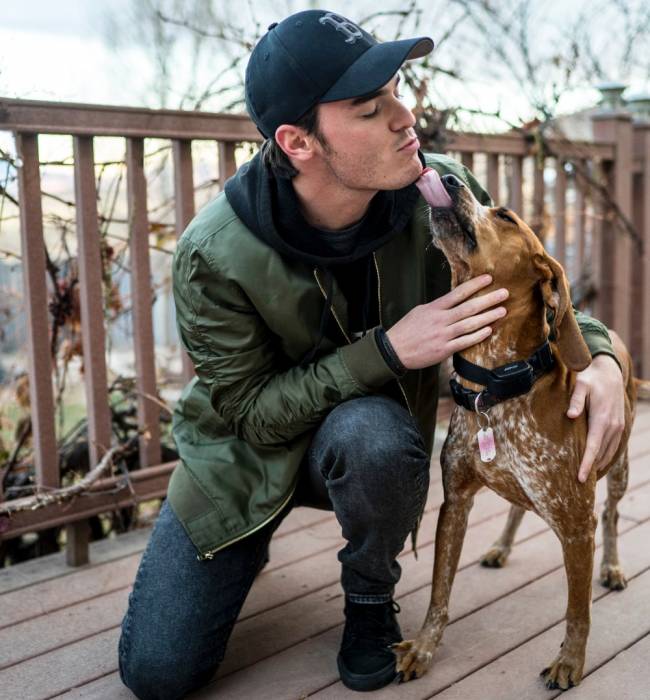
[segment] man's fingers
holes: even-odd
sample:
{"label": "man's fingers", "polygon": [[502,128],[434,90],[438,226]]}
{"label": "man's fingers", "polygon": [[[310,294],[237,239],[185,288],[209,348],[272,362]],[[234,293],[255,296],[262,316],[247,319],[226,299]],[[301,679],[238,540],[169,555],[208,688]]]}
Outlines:
{"label": "man's fingers", "polygon": [[585,450],[578,474],[578,480],[583,483],[586,481],[592,468],[601,446],[602,440],[602,433],[598,433],[594,430],[588,434]]}
{"label": "man's fingers", "polygon": [[450,292],[433,302],[438,304],[439,308],[446,309],[452,308],[469,298],[478,291],[492,282],[492,277],[489,275],[482,275],[466,281],[456,287]]}
{"label": "man's fingers", "polygon": [[448,327],[451,337],[454,338],[477,330],[490,323],[492,323],[506,315],[506,309],[503,307],[498,307],[481,314],[464,319],[453,324]]}
{"label": "man's fingers", "polygon": [[612,460],[620,444],[621,438],[623,433],[623,429],[610,428],[604,437],[601,449],[599,454],[595,461],[595,467],[599,472],[608,465]]}
{"label": "man's fingers", "polygon": [[594,468],[599,471],[607,462],[607,460],[613,456],[612,445],[612,439],[613,435],[611,430],[607,430],[604,434],[600,449],[594,461]]}
{"label": "man's fingers", "polygon": [[488,337],[492,331],[491,327],[487,326],[482,328],[475,332],[468,335],[461,336],[449,342],[447,346],[450,354],[461,351],[474,345]]}
{"label": "man's fingers", "polygon": [[570,400],[569,408],[566,415],[571,418],[576,418],[581,414],[584,408],[587,394],[587,386],[583,384],[576,384],[576,386]]}
{"label": "man's fingers", "polygon": [[508,295],[507,289],[500,289],[473,298],[466,301],[447,311],[448,317],[447,326],[470,318],[493,307],[506,299]]}

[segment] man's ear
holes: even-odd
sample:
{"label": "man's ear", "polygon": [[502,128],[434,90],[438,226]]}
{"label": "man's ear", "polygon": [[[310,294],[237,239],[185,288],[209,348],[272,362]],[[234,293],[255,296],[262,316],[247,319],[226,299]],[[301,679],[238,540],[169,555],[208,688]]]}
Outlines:
{"label": "man's ear", "polygon": [[575,371],[581,371],[591,364],[591,355],[578,326],[572,307],[568,282],[562,266],[546,252],[542,254],[536,254],[533,259],[534,266],[539,271],[541,278],[539,284],[541,293],[546,307],[554,313],[553,329],[560,356],[569,369]]}
{"label": "man's ear", "polygon": [[313,148],[310,139],[303,128],[293,125],[283,124],[277,128],[274,136],[276,142],[283,152],[292,160],[303,161],[309,160],[313,155]]}

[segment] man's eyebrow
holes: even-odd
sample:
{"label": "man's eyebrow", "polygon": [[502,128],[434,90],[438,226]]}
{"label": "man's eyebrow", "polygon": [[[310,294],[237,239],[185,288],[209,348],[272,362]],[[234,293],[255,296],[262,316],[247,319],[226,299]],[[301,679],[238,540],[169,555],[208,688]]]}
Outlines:
{"label": "man's eyebrow", "polygon": [[[390,90],[389,86],[386,85],[380,89],[368,94],[364,95],[358,97],[353,99],[350,105],[351,107],[355,107],[382,95],[387,94]],[[400,81],[400,77],[398,74],[393,89],[397,87]]]}

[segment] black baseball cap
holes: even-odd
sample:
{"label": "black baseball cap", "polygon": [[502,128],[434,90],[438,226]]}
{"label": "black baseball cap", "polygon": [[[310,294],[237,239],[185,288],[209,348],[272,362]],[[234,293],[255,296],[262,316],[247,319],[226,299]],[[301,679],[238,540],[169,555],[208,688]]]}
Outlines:
{"label": "black baseball cap", "polygon": [[253,49],[245,74],[245,95],[248,112],[262,135],[268,138],[273,136],[278,126],[297,122],[314,104],[358,97],[377,91],[392,78],[406,60],[422,57],[432,51],[434,44],[430,38],[423,37],[385,42],[379,42],[356,24],[338,14],[324,10],[307,10],[292,15],[280,22],[272,24]]}

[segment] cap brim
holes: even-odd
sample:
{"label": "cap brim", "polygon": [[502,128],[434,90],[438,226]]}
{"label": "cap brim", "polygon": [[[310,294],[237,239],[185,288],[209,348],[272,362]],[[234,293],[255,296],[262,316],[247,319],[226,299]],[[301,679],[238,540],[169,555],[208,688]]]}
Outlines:
{"label": "cap brim", "polygon": [[434,43],[428,36],[419,38],[379,43],[371,47],[357,59],[325,94],[320,98],[319,102],[329,102],[359,97],[373,92],[379,89],[389,81],[397,72],[403,63],[407,60],[424,57],[434,49]]}

